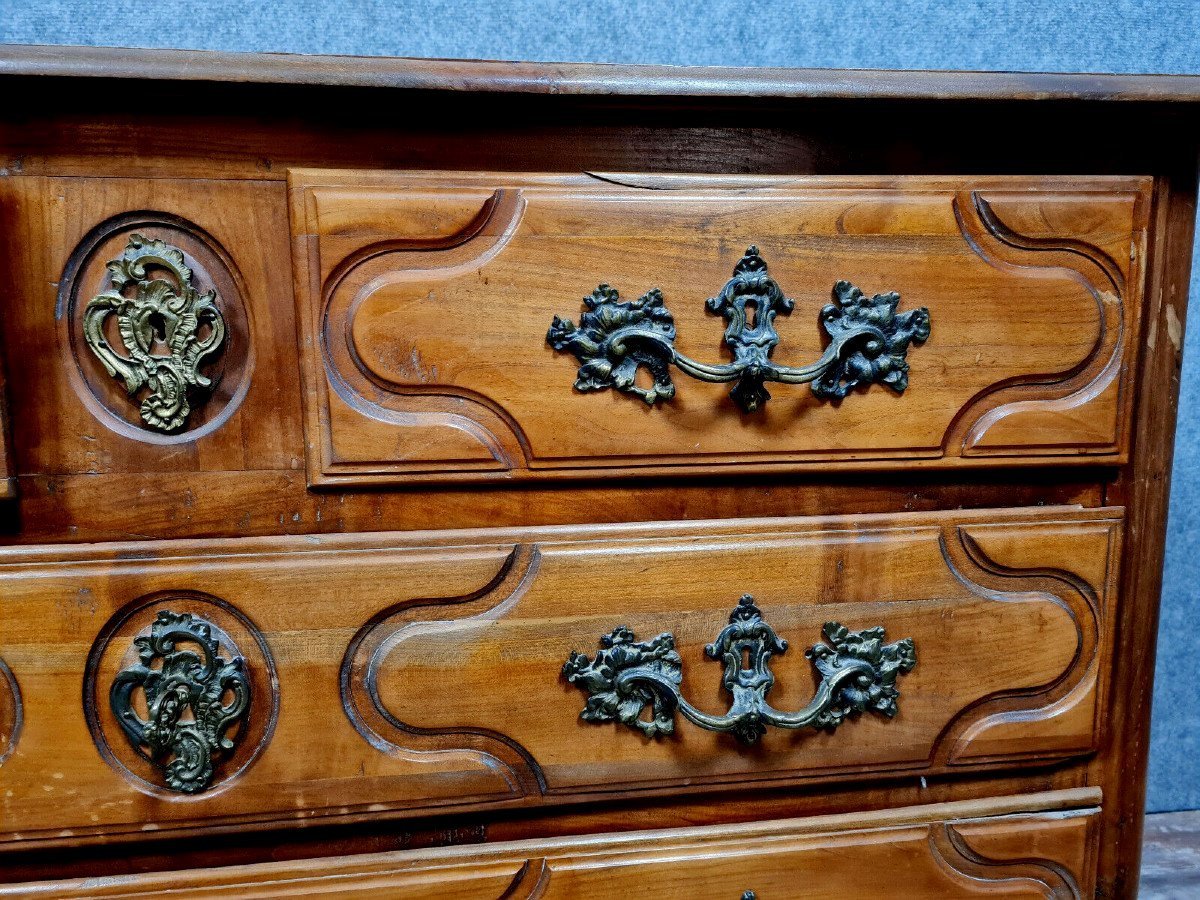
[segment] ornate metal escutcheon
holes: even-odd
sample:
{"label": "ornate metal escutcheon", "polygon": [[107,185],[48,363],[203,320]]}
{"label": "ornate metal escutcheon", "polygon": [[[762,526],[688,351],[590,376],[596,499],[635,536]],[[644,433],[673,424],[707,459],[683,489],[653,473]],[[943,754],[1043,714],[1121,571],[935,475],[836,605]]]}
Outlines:
{"label": "ornate metal escutcheon", "polygon": [[[85,310],[83,324],[85,342],[111,375],[121,380],[131,398],[146,390],[139,407],[144,424],[167,434],[183,427],[190,412],[189,393],[202,396],[212,388],[212,381],[200,371],[202,364],[221,350],[227,330],[214,291],[199,293],[192,284],[192,271],[185,263],[182,251],[161,241],[133,234],[120,258],[108,263],[112,289],[92,298]],[[114,315],[125,354],[118,353],[105,334],[106,321]]]}
{"label": "ornate metal escutcheon", "polygon": [[566,679],[589,695],[580,717],[588,722],[619,722],[652,738],[674,733],[676,711],[705,730],[732,734],[741,742],[752,745],[764,735],[768,725],[786,729],[834,729],[848,717],[870,710],[890,718],[897,714],[897,676],[910,672],[916,665],[914,643],[909,637],[887,645],[881,626],[854,633],[836,621],[824,624],[825,643],[818,643],[805,652],[821,677],[814,699],[802,710],[787,714],[771,707],[766,698],[775,681],[769,666],[770,657],[785,653],[787,644],[762,617],[751,595],[744,595],[731,613],[729,623],[705,650],[707,657],[724,662],[724,686],[734,699],[727,714],[718,717],[699,710],[681,696],[682,662],[672,634],[666,633],[641,643],[625,625],[602,637],[594,660],[573,651],[562,669]]}
{"label": "ornate metal escutcheon", "polygon": [[[657,287],[633,302],[621,301],[617,290],[604,283],[583,300],[585,311],[578,326],[554,316],[546,341],[557,351],[570,351],[580,362],[575,387],[582,392],[613,388],[639,397],[648,404],[672,399],[676,390],[669,371],[672,364],[688,375],[708,383],[736,382],[729,395],[745,412],[754,412],[771,397],[764,383],[809,384],[817,398],[839,400],[860,385],[885,384],[901,394],[908,385],[907,353],[911,343],[921,344],[930,336],[930,316],[926,307],[897,314],[900,297],[896,292],[868,296],[847,281],[838,281],[833,288],[834,303],[823,307],[819,318],[831,342],[819,360],[801,369],[777,365],[769,359],[780,338],[773,323],[778,313],[789,314],[795,306],[771,277],[757,247],[751,245],[734,269],[733,275],[718,295],[707,300],[707,309],[726,318],[724,341],[734,358],[730,364],[707,364],[692,359],[674,349],[675,324]],[[637,370],[644,366],[654,382],[648,388],[636,384]]]}
{"label": "ornate metal escutcheon", "polygon": [[[202,793],[211,784],[216,756],[234,749],[234,742],[226,733],[249,713],[251,694],[243,658],[237,656],[227,661],[219,655],[218,641],[213,637],[211,624],[190,614],[160,610],[148,636],[134,638],[140,663],[117,673],[110,690],[110,704],[118,723],[136,750],[146,754],[163,772],[168,787],[187,794]],[[134,707],[134,690],[143,690],[149,719],[143,720]],[[199,654],[182,645],[199,647]]]}

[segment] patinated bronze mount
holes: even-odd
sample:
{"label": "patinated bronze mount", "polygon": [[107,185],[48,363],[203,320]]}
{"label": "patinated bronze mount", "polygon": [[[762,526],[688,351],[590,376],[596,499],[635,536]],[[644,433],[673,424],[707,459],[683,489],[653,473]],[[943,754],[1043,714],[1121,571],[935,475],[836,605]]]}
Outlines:
{"label": "patinated bronze mount", "polygon": [[[219,647],[210,624],[190,614],[160,610],[149,634],[134,639],[140,663],[117,673],[110,690],[110,706],[120,726],[136,751],[145,754],[161,771],[169,788],[189,795],[205,791],[212,782],[215,757],[230,752],[236,744],[226,733],[249,713],[251,694],[244,659],[238,655],[227,661],[219,655]],[[143,690],[148,718],[143,720],[134,707],[134,691]],[[199,655],[188,647],[199,647]]]}
{"label": "patinated bronze mount", "polygon": [[[770,276],[757,247],[751,246],[735,267],[733,275],[718,295],[707,300],[707,309],[727,319],[724,341],[734,359],[730,364],[705,364],[692,359],[674,349],[675,324],[657,287],[633,302],[620,302],[618,291],[604,283],[583,300],[585,311],[578,326],[555,316],[546,339],[555,350],[573,352],[580,364],[575,386],[580,392],[613,388],[639,397],[649,404],[673,398],[675,390],[669,371],[672,364],[688,375],[706,382],[736,382],[729,395],[745,412],[754,412],[771,397],[764,383],[809,384],[817,398],[840,400],[859,385],[884,383],[900,394],[908,385],[907,351],[911,343],[922,344],[930,335],[930,315],[925,308],[897,314],[900,297],[896,292],[868,296],[847,281],[838,281],[833,288],[835,303],[824,306],[819,318],[831,342],[819,360],[799,369],[775,364],[769,358],[779,339],[773,323],[777,313],[789,314],[795,306]],[[645,367],[654,381],[648,388],[635,384],[638,367]]]}
{"label": "patinated bronze mount", "polygon": [[[82,324],[85,342],[111,376],[120,380],[131,398],[143,395],[139,411],[145,425],[166,434],[182,429],[190,413],[189,394],[206,397],[214,384],[200,368],[221,351],[227,330],[213,290],[201,293],[193,286],[193,274],[179,248],[133,233],[121,257],[107,263],[112,288],[88,301]],[[124,352],[118,352],[106,336],[106,322],[115,315],[116,327]]]}
{"label": "patinated bronze mount", "polygon": [[887,645],[881,626],[855,633],[835,621],[824,624],[825,643],[818,643],[805,652],[822,678],[812,701],[799,712],[785,713],[770,707],[766,698],[776,679],[768,666],[771,656],[784,654],[788,646],[763,619],[751,595],[744,595],[730,615],[729,623],[705,650],[707,657],[725,662],[724,685],[734,698],[728,713],[719,717],[700,711],[681,696],[682,664],[672,633],[663,633],[647,642],[638,642],[630,629],[622,625],[600,639],[601,648],[594,660],[573,651],[562,669],[566,679],[589,695],[580,717],[589,722],[620,722],[652,738],[674,733],[676,711],[705,730],[734,734],[741,743],[752,744],[765,734],[768,725],[786,729],[834,729],[848,717],[868,710],[893,718],[897,712],[897,676],[910,672],[916,664],[914,644],[909,637]]}

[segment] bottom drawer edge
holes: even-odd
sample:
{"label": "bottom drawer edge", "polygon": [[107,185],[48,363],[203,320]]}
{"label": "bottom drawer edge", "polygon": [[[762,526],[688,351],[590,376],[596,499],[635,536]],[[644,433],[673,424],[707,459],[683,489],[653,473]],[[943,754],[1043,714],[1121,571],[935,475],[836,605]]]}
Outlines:
{"label": "bottom drawer edge", "polygon": [[177,892],[214,898],[296,896],[418,898],[558,898],[611,895],[615,889],[657,898],[696,897],[767,900],[804,896],[907,897],[991,896],[1072,898],[1092,896],[1101,792],[1097,787],[867,812],[739,824],[521,841],[147,874],[0,886],[0,898],[69,897],[123,898]]}

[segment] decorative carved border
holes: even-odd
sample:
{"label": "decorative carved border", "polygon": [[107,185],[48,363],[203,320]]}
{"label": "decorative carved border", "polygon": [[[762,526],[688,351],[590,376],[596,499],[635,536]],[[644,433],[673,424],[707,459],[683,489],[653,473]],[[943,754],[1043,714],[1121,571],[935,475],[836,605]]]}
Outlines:
{"label": "decorative carved border", "polygon": [[[336,657],[330,661],[329,676],[340,678],[340,693],[329,696],[325,711],[341,709],[368,746],[422,763],[458,751],[474,766],[492,773],[501,790],[438,794],[435,772],[424,796],[311,806],[305,810],[304,822],[349,822],[418,815],[424,812],[581,803],[627,795],[645,796],[767,788],[775,784],[845,784],[871,778],[943,774],[968,768],[991,769],[1008,759],[968,759],[886,766],[864,765],[814,769],[801,763],[787,769],[697,778],[661,779],[546,790],[544,778],[528,750],[491,731],[472,727],[423,729],[420,722],[396,720],[368,685],[367,668],[381,664],[385,651],[428,628],[453,627],[456,622],[497,619],[511,613],[535,585],[542,559],[558,547],[592,553],[598,549],[678,542],[680,546],[741,548],[748,554],[765,545],[794,542],[798,534],[854,533],[868,540],[885,531],[909,532],[918,523],[933,542],[942,534],[951,559],[978,593],[1052,595],[1081,622],[1091,612],[1079,578],[1053,570],[1007,570],[987,559],[957,532],[995,524],[1027,527],[1034,542],[1040,530],[1060,526],[1111,527],[1115,539],[1121,528],[1121,510],[1060,509],[1047,511],[998,511],[900,515],[792,520],[761,519],[722,523],[678,523],[665,531],[662,525],[622,525],[474,532],[329,536],[314,549],[304,538],[222,539],[200,542],[133,543],[106,549],[92,545],[65,549],[51,560],[32,548],[9,548],[3,568],[18,566],[23,574],[51,573],[79,577],[98,562],[115,561],[119,573],[197,566],[236,550],[245,564],[297,567],[352,551],[395,552],[398,565],[408,555],[446,552],[452,559],[465,552],[480,565],[471,590],[456,597],[414,599],[382,608],[348,642],[336,677]],[[233,829],[262,829],[296,825],[294,810],[273,808],[218,812],[222,805],[207,814],[160,820],[155,836],[181,836]],[[138,822],[89,827],[81,822],[68,839],[57,828],[39,832],[22,829],[22,846],[42,848],[82,842],[146,836]],[[1001,709],[977,705],[971,721],[987,721],[990,714],[1012,712],[1014,697],[995,698]],[[141,609],[136,600],[117,611],[106,626]],[[190,799],[164,792],[155,796],[177,805]],[[202,797],[211,798],[237,781],[226,780]],[[1055,684],[1080,672],[1077,661]],[[1040,757],[1020,760],[1024,768],[1042,763]],[[95,647],[85,670],[95,671]],[[1111,594],[1094,587],[1102,602]],[[150,597],[181,596],[177,590]],[[411,774],[423,778],[418,765]]]}
{"label": "decorative carved border", "polygon": [[[453,235],[376,241],[336,263],[322,283],[312,198],[322,189],[396,187],[381,175],[343,176],[300,170],[290,175],[299,313],[316,345],[305,364],[309,483],[315,486],[368,483],[535,481],[584,478],[788,471],[892,465],[900,452],[862,448],[851,454],[777,450],[654,457],[637,454],[571,459],[534,456],[520,421],[498,403],[474,391],[445,384],[397,384],[372,373],[355,352],[348,322],[369,294],[381,285],[439,276],[478,265],[502,251],[518,229],[527,199],[546,189],[586,189],[568,176],[529,174],[505,178],[467,173],[445,173],[418,184],[493,191],[472,220]],[[1121,378],[1137,338],[1137,308],[1144,262],[1140,253],[1129,266],[1130,275],[1102,249],[1079,239],[1029,237],[1007,226],[986,199],[1008,191],[1003,179],[923,179],[929,190],[944,191],[951,202],[963,240],[987,265],[1016,274],[1039,268],[1084,286],[1095,296],[1101,319],[1101,336],[1090,354],[1067,371],[1024,374],[989,386],[957,412],[940,445],[903,452],[905,462],[948,460],[954,465],[993,464],[996,458],[1012,457],[1023,463],[1049,457],[1065,461],[1119,460],[1126,451],[1131,398]],[[331,401],[372,421],[399,428],[451,428],[461,455],[445,459],[409,459],[382,448],[368,451],[369,459],[337,460],[333,448],[346,432],[331,425]],[[986,434],[1003,421],[1026,413],[1050,417],[1075,409],[1115,389],[1117,398],[1102,397],[1107,413],[1115,401],[1119,413],[1110,439],[1094,428],[1075,439],[1068,432],[1060,443],[1052,433],[1039,444],[982,446]],[[599,178],[620,188],[713,190],[713,180]],[[1099,192],[1094,180],[1065,178],[1022,181],[1050,201],[1074,190]],[[838,177],[828,187],[815,178],[813,186],[845,191],[880,189],[879,181]],[[1137,178],[1114,179],[1108,190],[1139,195],[1133,202],[1145,207],[1144,186]],[[762,178],[743,186],[763,190],[791,182]],[[419,261],[425,268],[404,268],[432,250],[447,257]],[[1138,212],[1133,235],[1145,245],[1145,229]],[[397,433],[397,440],[421,441],[416,430],[407,438]]]}
{"label": "decorative carved border", "polygon": [[[979,765],[987,760],[977,758],[963,759],[973,738],[995,723],[1043,720],[1090,690],[1099,691],[1097,669],[1104,623],[1104,607],[1096,588],[1069,572],[1050,569],[1009,569],[990,560],[964,526],[945,527],[939,541],[945,563],[956,579],[975,595],[998,602],[1016,602],[1038,599],[1055,603],[1068,612],[1078,629],[1079,641],[1074,658],[1061,674],[1044,685],[986,695],[959,713],[947,725],[936,742],[930,761],[942,765]],[[1038,759],[1069,757],[1078,753],[1055,754],[1038,752]]]}
{"label": "decorative carved border", "polygon": [[992,859],[976,852],[952,822],[930,824],[928,848],[932,856],[950,876],[966,886],[978,887],[980,882],[989,885],[1009,885],[1015,890],[1024,887],[1043,892],[1047,900],[1082,900],[1083,895],[1076,877],[1064,866],[1048,859],[1026,858],[1011,860]]}
{"label": "decorative carved border", "polygon": [[[314,295],[322,297],[319,329],[320,357],[330,390],[349,406],[368,418],[401,426],[425,425],[455,428],[474,437],[490,453],[494,463],[457,466],[489,471],[529,467],[531,456],[528,442],[516,420],[493,400],[474,392],[443,384],[426,388],[380,381],[359,358],[348,327],[339,335],[330,320],[334,318],[350,323],[362,301],[383,285],[412,279],[414,270],[423,278],[444,277],[482,265],[502,251],[516,233],[525,210],[525,198],[520,190],[496,190],[466,229],[437,240],[394,240],[369,245],[337,264],[324,284],[312,284]],[[335,461],[326,431],[320,433],[323,468],[331,473],[373,471],[381,464],[402,471],[421,472],[439,466],[390,460],[348,463]],[[396,266],[395,257],[424,251],[458,251],[432,268],[412,270]],[[351,275],[364,284],[347,296],[339,290]],[[329,416],[326,387],[318,385],[325,417]],[[469,417],[461,411],[465,403],[471,410]]]}
{"label": "decorative carved border", "polygon": [[[536,545],[518,545],[510,552],[491,580],[475,591],[457,597],[414,599],[385,608],[364,625],[349,643],[340,669],[340,685],[343,707],[354,728],[377,750],[418,763],[432,752],[471,756],[484,766],[503,772],[512,797],[546,793],[546,781],[534,757],[521,745],[497,731],[480,727],[429,729],[403,722],[386,709],[378,693],[377,679],[379,666],[419,625],[421,615],[436,607],[442,622],[499,618],[516,605],[537,575],[540,555]],[[447,743],[446,737],[453,737],[455,743]],[[460,802],[458,797],[447,802]]]}
{"label": "decorative carved border", "polygon": [[[498,619],[514,608],[536,578],[541,551],[536,545],[516,545],[492,579],[479,589],[461,597],[413,600],[385,609],[362,628],[348,646],[341,669],[342,703],[356,730],[379,751],[414,759],[431,751],[469,753],[504,772],[514,799],[556,795],[581,797],[613,790],[640,791],[661,789],[684,783],[718,785],[730,781],[730,775],[709,776],[565,788],[548,787],[533,753],[509,737],[482,726],[430,729],[396,719],[383,705],[376,686],[379,666],[407,637],[466,619]],[[946,525],[936,538],[947,569],[970,593],[990,602],[1049,602],[1066,611],[1078,630],[1079,642],[1073,658],[1063,671],[1043,685],[991,693],[976,700],[953,716],[935,740],[926,764],[872,765],[871,772],[883,775],[918,770],[927,775],[963,768],[993,768],[999,763],[1017,761],[1050,764],[1091,751],[1095,744],[1095,726],[1089,746],[1071,750],[969,757],[971,740],[994,725],[1045,719],[1092,691],[1101,691],[1097,670],[1105,628],[1103,592],[1108,585],[1092,586],[1073,573],[1052,569],[1010,569],[989,559],[964,525]],[[802,767],[739,774],[738,782],[772,783],[799,779],[833,779],[861,772],[861,765],[820,768]],[[450,805],[473,801],[459,796],[445,801]],[[440,608],[437,621],[425,618],[433,607]],[[1120,523],[1099,521],[1117,532]],[[855,535],[869,534],[869,530],[856,529]],[[455,607],[449,616],[440,607]],[[1041,528],[1054,523],[1032,523]]]}
{"label": "decorative carved border", "polygon": [[[1036,238],[1021,234],[1004,223],[980,190],[958,192],[951,203],[964,240],[981,259],[1000,270],[1018,273],[1031,267],[1060,272],[1062,277],[1083,285],[1094,296],[1100,321],[1100,333],[1091,354],[1064,372],[1026,375],[994,385],[961,409],[948,429],[943,444],[948,455],[977,456],[1003,456],[1012,451],[1004,447],[978,447],[989,429],[1005,418],[1029,411],[1065,411],[1084,405],[1114,383],[1121,373],[1129,345],[1136,343],[1136,308],[1125,300],[1126,281],[1118,264],[1098,247],[1083,241],[1063,238]],[[1068,449],[1022,444],[1016,449],[1023,453],[1032,449],[1052,453],[1116,453],[1125,448],[1120,443],[1126,434],[1131,396],[1125,391],[1120,403],[1113,441],[1085,449],[1074,442]],[[1140,254],[1133,267],[1133,278],[1140,279]],[[1034,400],[1024,396],[1034,387],[1039,395]]]}
{"label": "decorative carved border", "polygon": [[536,900],[544,896],[545,892],[549,885],[552,874],[552,870],[549,861],[543,857],[535,857],[527,860],[498,900]]}

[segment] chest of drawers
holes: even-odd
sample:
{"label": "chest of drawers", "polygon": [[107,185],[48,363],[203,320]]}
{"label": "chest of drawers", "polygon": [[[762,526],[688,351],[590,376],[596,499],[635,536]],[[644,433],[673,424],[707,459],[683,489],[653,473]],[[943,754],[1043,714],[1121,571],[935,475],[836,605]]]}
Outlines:
{"label": "chest of drawers", "polygon": [[0,896],[197,896],[576,897],[620,889],[656,896],[1132,896],[1136,883],[1159,582],[1195,204],[1200,88],[1189,78],[730,71],[276,57],[7,47],[0,51],[0,258],[5,404],[0,572]]}

